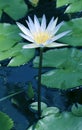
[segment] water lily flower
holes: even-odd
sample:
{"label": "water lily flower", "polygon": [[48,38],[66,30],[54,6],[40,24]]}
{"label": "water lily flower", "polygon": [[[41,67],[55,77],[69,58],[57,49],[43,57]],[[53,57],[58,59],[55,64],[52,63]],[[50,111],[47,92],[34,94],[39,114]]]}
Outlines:
{"label": "water lily flower", "polygon": [[23,48],[31,48],[46,47],[54,47],[67,46],[66,44],[58,43],[55,41],[66,35],[71,31],[66,31],[56,35],[56,34],[60,28],[62,26],[64,22],[62,22],[57,25],[56,26],[58,19],[57,17],[54,21],[54,17],[53,16],[49,23],[47,27],[46,20],[46,18],[44,14],[42,18],[41,25],[37,17],[36,16],[35,14],[34,17],[34,23],[30,17],[28,17],[28,22],[26,19],[26,22],[28,26],[28,28],[27,28],[23,25],[21,23],[17,22],[18,27],[22,30],[23,33],[20,33],[21,37],[22,37],[28,41],[30,42],[32,42],[28,44],[23,46]]}

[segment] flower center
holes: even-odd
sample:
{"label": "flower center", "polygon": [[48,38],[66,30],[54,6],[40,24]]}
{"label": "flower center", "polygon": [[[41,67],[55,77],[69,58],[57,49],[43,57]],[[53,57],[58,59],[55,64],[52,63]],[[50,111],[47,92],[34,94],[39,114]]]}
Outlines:
{"label": "flower center", "polygon": [[49,34],[46,32],[39,32],[41,33],[36,33],[34,36],[34,38],[35,42],[39,44],[44,43],[50,38]]}

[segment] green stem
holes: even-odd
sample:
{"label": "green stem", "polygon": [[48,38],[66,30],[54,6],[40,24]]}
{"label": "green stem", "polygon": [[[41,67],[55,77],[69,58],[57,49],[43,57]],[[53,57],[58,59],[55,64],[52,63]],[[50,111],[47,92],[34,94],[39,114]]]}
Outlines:
{"label": "green stem", "polygon": [[42,65],[42,60],[43,52],[43,48],[40,48],[40,54],[39,65],[38,78],[38,114],[39,120],[41,117],[41,77]]}

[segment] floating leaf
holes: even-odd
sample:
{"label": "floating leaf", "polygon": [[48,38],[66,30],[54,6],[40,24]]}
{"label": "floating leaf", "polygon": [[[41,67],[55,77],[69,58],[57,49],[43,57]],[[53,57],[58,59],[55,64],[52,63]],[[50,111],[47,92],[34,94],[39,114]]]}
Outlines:
{"label": "floating leaf", "polygon": [[[75,116],[70,112],[64,112],[56,116],[54,116],[56,115],[52,112],[52,114],[50,114],[47,116],[46,116],[40,120],[33,126],[32,126],[27,130],[52,130],[50,129],[55,130],[81,130],[82,128],[82,117],[79,117]],[[52,111],[52,109],[50,110]]]}
{"label": "floating leaf", "polygon": [[19,33],[19,30],[16,25],[14,25],[3,23],[5,24],[0,24],[0,51],[5,51],[9,49],[13,46],[18,42],[21,41],[22,38],[20,37],[18,33]]}
{"label": "floating leaf", "polygon": [[1,51],[0,54],[0,60],[3,60],[9,58],[14,57],[19,53],[22,48],[23,45],[25,45],[20,43],[16,45],[17,46],[12,47],[6,51]]}
{"label": "floating leaf", "polygon": [[[60,7],[64,5],[70,4],[67,9],[66,12],[68,13],[72,13],[82,11],[82,0],[77,1],[79,0],[57,0],[57,7]],[[77,5],[78,5],[78,6],[77,7]]]}
{"label": "floating leaf", "polygon": [[[9,62],[8,66],[17,66],[22,65],[26,63],[32,58],[33,58],[35,51],[35,49],[25,49],[21,48],[27,43],[23,43],[21,41],[22,39],[19,35],[19,30],[16,25],[4,24],[0,24],[0,60],[2,60],[6,59],[11,58],[10,62]],[[19,43],[20,41],[21,43]]]}
{"label": "floating leaf", "polygon": [[[43,62],[42,60],[43,67],[58,67],[59,68],[60,67],[61,69],[61,65],[65,62],[67,58],[69,58],[71,50],[70,48],[70,50],[66,48],[64,49],[57,49],[46,51],[43,55]],[[34,62],[34,67],[38,67],[39,56],[38,58],[38,56],[34,59],[33,64]]]}
{"label": "floating leaf", "polygon": [[28,62],[29,62],[29,59],[30,61],[33,57],[35,52],[35,49],[30,49],[26,50],[28,49],[23,49],[22,46],[26,44],[24,43],[18,43],[18,44],[7,51],[3,52],[5,51],[1,52],[0,53],[0,60],[5,60],[3,59],[11,58],[10,62],[9,62],[8,66],[19,66],[24,64]]}
{"label": "floating leaf", "polygon": [[13,1],[9,0],[4,0],[6,1],[0,0],[0,18],[2,14],[2,10],[3,11],[9,15],[9,16],[15,20],[17,20],[25,16],[27,12],[28,9],[26,4],[25,4],[24,0],[11,0]]}
{"label": "floating leaf", "polygon": [[5,130],[9,130],[14,126],[13,122],[11,118],[9,118],[9,116],[2,112],[0,112],[0,129]]}
{"label": "floating leaf", "polygon": [[[71,2],[68,0],[57,0],[57,7],[59,7],[69,4]],[[71,0],[71,1],[72,1],[73,0]]]}
{"label": "floating leaf", "polygon": [[[13,55],[14,54],[16,55],[13,57],[12,58],[9,63],[8,66],[19,66],[29,62],[29,59],[30,61],[33,57],[35,53],[35,49],[27,49],[29,50],[25,49],[24,50],[21,46],[20,52],[19,50],[19,53],[16,53],[18,54],[14,53],[16,50],[13,50]],[[21,43],[23,47],[24,44],[25,45],[26,44]],[[13,49],[14,49],[14,48],[13,47]],[[9,52],[9,54],[10,54],[10,53]]]}
{"label": "floating leaf", "polygon": [[82,118],[82,105],[81,104],[77,104],[77,106],[74,104],[72,107],[72,113],[77,116],[81,116]]}
{"label": "floating leaf", "polygon": [[[73,71],[58,69],[60,70],[53,70],[46,73],[42,75],[42,84],[48,86],[46,87],[55,88],[65,89],[72,88],[78,86],[82,84],[82,71],[81,73],[76,70],[75,73],[73,69]],[[81,82],[80,80],[81,78]]]}
{"label": "floating leaf", "polygon": [[67,35],[59,39],[58,41],[65,43],[69,44],[67,45],[78,46],[82,46],[82,18],[79,18],[75,19],[70,20],[72,21],[66,22],[64,23],[60,29],[58,33],[60,33],[67,30],[71,30],[70,35]]}
{"label": "floating leaf", "polygon": [[[72,49],[65,48],[61,49],[56,49],[50,50],[44,53],[43,58],[43,67],[51,67],[54,69],[47,72],[42,75],[42,84],[46,86],[51,88],[55,88],[66,89],[74,87],[81,85],[82,85],[82,51],[78,49]],[[36,57],[34,61],[34,66],[37,66],[38,62],[38,57]]]}

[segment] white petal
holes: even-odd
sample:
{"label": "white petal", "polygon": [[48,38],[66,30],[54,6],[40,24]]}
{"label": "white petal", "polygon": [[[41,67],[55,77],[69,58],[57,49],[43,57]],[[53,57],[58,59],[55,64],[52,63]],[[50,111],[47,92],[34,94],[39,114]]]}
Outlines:
{"label": "white petal", "polygon": [[46,28],[46,19],[45,15],[43,15],[41,25],[41,29],[43,32]]}
{"label": "white petal", "polygon": [[35,32],[35,26],[31,18],[28,16],[29,23],[26,19],[26,22],[32,34],[36,33]]}
{"label": "white petal", "polygon": [[50,33],[51,37],[55,35],[60,28],[64,23],[65,22],[61,22],[61,23],[57,25],[57,26],[53,28],[53,31],[52,29]]}
{"label": "white petal", "polygon": [[57,23],[58,18],[55,19],[55,21],[54,21],[54,17],[52,17],[51,21],[50,21],[46,30],[49,32],[51,32],[53,29],[53,27],[54,29]]}
{"label": "white petal", "polygon": [[54,17],[53,16],[47,27],[46,31],[50,31],[52,29],[52,25],[54,21]]}
{"label": "white petal", "polygon": [[52,41],[55,41],[68,34],[70,31],[67,31],[63,32],[55,36],[54,37],[53,39],[52,37]]}
{"label": "white petal", "polygon": [[54,33],[55,35],[56,33],[64,23],[65,22],[62,22],[59,24],[53,29]]}
{"label": "white petal", "polygon": [[46,45],[46,47],[58,47],[67,46],[69,45],[65,44],[53,42],[53,43]]}
{"label": "white petal", "polygon": [[34,22],[35,28],[37,32],[40,30],[40,24],[38,18],[37,19],[36,15],[34,15]]}
{"label": "white petal", "polygon": [[35,44],[28,44],[23,46],[24,49],[31,48],[36,48],[40,47]]}
{"label": "white petal", "polygon": [[25,35],[21,33],[19,33],[21,37],[22,37],[27,40],[31,42],[35,42],[34,41],[30,36]]}
{"label": "white petal", "polygon": [[33,38],[31,33],[30,32],[25,26],[20,23],[16,22],[18,26],[22,31],[23,33]]}
{"label": "white petal", "polygon": [[43,43],[44,46],[48,46],[47,45],[52,43],[52,39],[47,40],[45,43]]}

